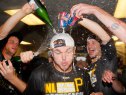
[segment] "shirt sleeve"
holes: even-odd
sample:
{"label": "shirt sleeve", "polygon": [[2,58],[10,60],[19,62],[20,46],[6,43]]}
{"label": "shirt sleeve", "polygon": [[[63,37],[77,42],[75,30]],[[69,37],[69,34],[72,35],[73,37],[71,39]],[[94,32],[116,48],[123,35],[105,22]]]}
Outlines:
{"label": "shirt sleeve", "polygon": [[102,52],[108,59],[110,61],[115,57],[117,56],[115,45],[113,39],[111,38],[109,42],[106,44],[105,45],[101,45]]}
{"label": "shirt sleeve", "polygon": [[100,46],[102,47],[102,52],[104,56],[108,59],[109,63],[108,65],[110,65],[106,67],[109,67],[112,72],[115,73],[117,72],[118,65],[117,60],[117,54],[115,44],[113,39],[111,38],[109,42],[105,45]]}

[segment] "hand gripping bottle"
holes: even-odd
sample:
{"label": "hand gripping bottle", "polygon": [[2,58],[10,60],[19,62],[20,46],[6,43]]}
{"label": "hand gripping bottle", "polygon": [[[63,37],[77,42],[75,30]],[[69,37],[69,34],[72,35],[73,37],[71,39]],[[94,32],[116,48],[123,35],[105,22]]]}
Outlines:
{"label": "hand gripping bottle", "polygon": [[45,7],[40,1],[41,0],[28,0],[29,4],[34,4],[35,8],[36,16],[39,17],[42,21],[51,26],[52,29],[53,27],[53,26],[47,11]]}
{"label": "hand gripping bottle", "polygon": [[[13,62],[22,62],[20,56],[15,56],[10,60]],[[39,55],[39,52],[34,52],[33,54],[33,58]],[[5,61],[8,66],[8,63],[6,59]]]}

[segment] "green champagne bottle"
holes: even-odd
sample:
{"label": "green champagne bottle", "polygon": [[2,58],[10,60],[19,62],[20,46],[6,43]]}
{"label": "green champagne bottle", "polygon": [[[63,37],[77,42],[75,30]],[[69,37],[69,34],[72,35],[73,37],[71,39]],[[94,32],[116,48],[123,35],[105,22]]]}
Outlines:
{"label": "green champagne bottle", "polygon": [[[22,62],[20,58],[20,56],[15,56],[11,58],[11,62],[13,63],[14,62]],[[8,60],[5,60],[6,65],[8,66],[9,65]]]}
{"label": "green champagne bottle", "polygon": [[32,4],[33,3],[35,7],[35,13],[37,14],[34,14],[42,20],[42,21],[51,26],[52,30],[54,28],[51,20],[45,7],[40,1],[41,0],[28,0],[29,4]]}
{"label": "green champagne bottle", "polygon": [[[22,62],[20,56],[16,56],[12,57],[11,61],[18,62]],[[33,58],[39,55],[39,52],[34,52],[33,54]]]}
{"label": "green champagne bottle", "polygon": [[15,62],[21,62],[20,56],[14,56],[11,60]]}

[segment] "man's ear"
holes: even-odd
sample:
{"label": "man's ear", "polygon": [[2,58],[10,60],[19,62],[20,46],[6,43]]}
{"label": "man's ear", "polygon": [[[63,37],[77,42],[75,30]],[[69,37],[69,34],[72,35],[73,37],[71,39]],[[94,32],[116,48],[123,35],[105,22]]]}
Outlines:
{"label": "man's ear", "polygon": [[52,50],[51,52],[50,50],[50,55],[53,56]]}
{"label": "man's ear", "polygon": [[52,49],[50,48],[48,48],[48,56],[51,57],[52,57]]}
{"label": "man's ear", "polygon": [[76,52],[76,47],[74,47],[74,52],[73,52],[75,56]]}
{"label": "man's ear", "polygon": [[54,51],[50,50],[50,56],[53,57],[53,52]]}

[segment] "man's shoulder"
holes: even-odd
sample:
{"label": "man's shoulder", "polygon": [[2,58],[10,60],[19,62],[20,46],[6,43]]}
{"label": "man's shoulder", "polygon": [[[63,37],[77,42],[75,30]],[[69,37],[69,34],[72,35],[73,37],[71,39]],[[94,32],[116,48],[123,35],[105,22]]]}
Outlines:
{"label": "man's shoulder", "polygon": [[38,84],[41,80],[41,82],[45,81],[50,77],[50,73],[52,69],[51,69],[50,65],[46,65],[50,63],[44,64],[46,63],[42,63],[42,64],[33,70],[33,72],[32,72],[30,77],[31,81],[37,81]]}
{"label": "man's shoulder", "polygon": [[32,73],[36,75],[37,74],[41,74],[47,72],[48,72],[51,67],[50,63],[51,65],[51,63],[46,62],[48,63],[42,62],[41,65],[36,68],[35,69]]}

